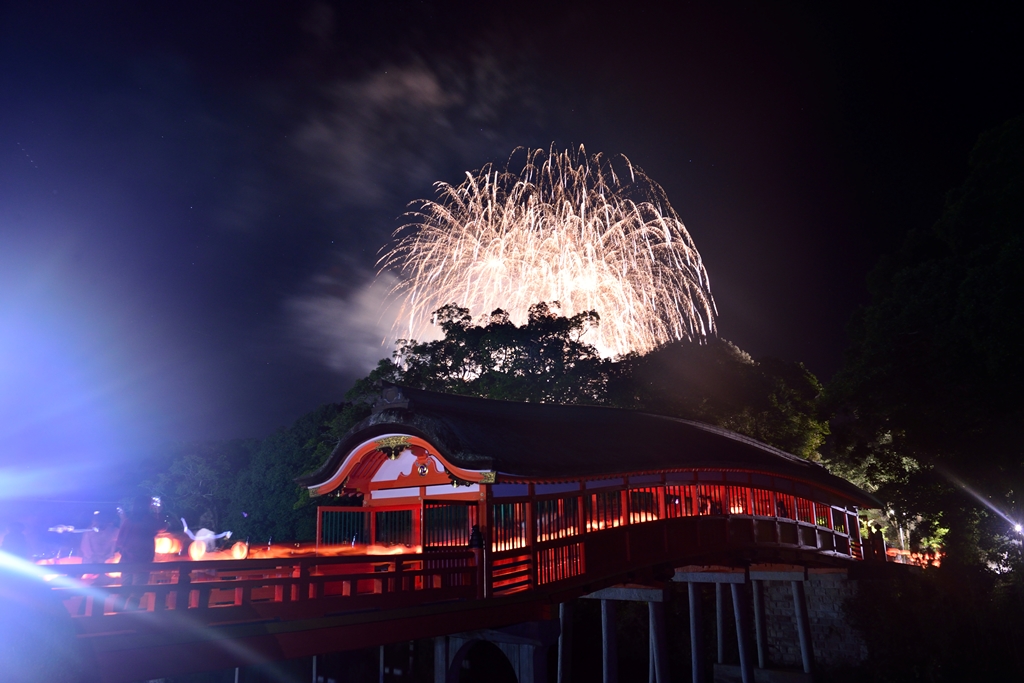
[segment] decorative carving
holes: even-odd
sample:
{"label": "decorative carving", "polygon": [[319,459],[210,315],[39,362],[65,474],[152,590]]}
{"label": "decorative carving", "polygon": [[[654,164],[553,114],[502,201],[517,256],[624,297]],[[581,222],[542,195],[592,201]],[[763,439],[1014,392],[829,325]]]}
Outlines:
{"label": "decorative carving", "polygon": [[[472,486],[476,482],[470,482],[459,477],[446,468],[445,472],[455,488]],[[489,472],[482,472],[481,475],[480,483],[487,484],[495,484],[496,472],[491,471]]]}
{"label": "decorative carving", "polygon": [[473,483],[465,480],[458,477],[446,468],[445,471],[451,481],[453,488],[465,487],[473,486]]}
{"label": "decorative carving", "polygon": [[409,408],[409,401],[402,392],[402,388],[394,385],[387,385],[382,387],[382,391],[372,407],[372,413],[376,414],[384,410],[395,408]]}
{"label": "decorative carving", "polygon": [[390,460],[396,460],[402,452],[410,446],[409,437],[405,436],[390,436],[375,441],[376,448],[385,455]]}

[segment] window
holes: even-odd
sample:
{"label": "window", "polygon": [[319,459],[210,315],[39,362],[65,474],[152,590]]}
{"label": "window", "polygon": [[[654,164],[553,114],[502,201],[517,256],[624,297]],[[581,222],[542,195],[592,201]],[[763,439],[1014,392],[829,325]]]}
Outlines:
{"label": "window", "polygon": [[796,498],[797,519],[802,522],[810,523],[814,523],[814,507],[810,500],[802,498]]}
{"label": "window", "polygon": [[629,501],[630,523],[641,523],[660,519],[659,492],[660,487],[647,487],[645,488],[629,490]]}
{"label": "window", "polygon": [[538,500],[535,505],[536,539],[541,542],[578,534],[578,509],[579,501],[578,496],[564,499],[556,499]]}
{"label": "window", "polygon": [[689,486],[669,485],[665,487],[665,503],[666,517],[672,518],[696,515],[695,494],[695,486]]}
{"label": "window", "polygon": [[423,510],[424,518],[424,547],[467,547],[472,525],[476,523],[476,506],[473,504],[455,503],[425,502]]}
{"label": "window", "polygon": [[622,494],[620,490],[598,492],[590,495],[586,499],[585,516],[587,531],[596,531],[607,528],[617,527],[623,525]]}
{"label": "window", "polygon": [[321,543],[328,545],[366,545],[370,543],[370,535],[369,514],[361,510],[335,510],[321,509]]}
{"label": "window", "polygon": [[702,515],[720,515],[724,514],[724,509],[725,487],[717,485],[699,485],[696,487],[697,499],[697,514]]}
{"label": "window", "polygon": [[775,507],[772,500],[773,496],[773,492],[760,489],[752,489],[751,493],[753,514],[761,516],[777,516]]}
{"label": "window", "polygon": [[847,533],[846,520],[846,514],[844,510],[837,509],[833,508],[831,511],[832,515],[833,524],[831,525],[834,530],[840,533]]}
{"label": "window", "polygon": [[792,495],[775,493],[775,516],[783,518],[795,519],[796,509],[795,499]]}
{"label": "window", "polygon": [[375,544],[388,546],[399,545],[411,546],[413,542],[413,510],[399,510],[397,511],[381,511],[375,513]]}
{"label": "window", "polygon": [[509,550],[525,547],[527,543],[526,514],[527,510],[525,501],[514,503],[498,503],[493,505],[492,550],[497,551]]}
{"label": "window", "polygon": [[751,509],[749,496],[750,490],[745,487],[739,487],[731,486],[727,487],[728,499],[728,513],[736,515],[747,515],[751,514]]}

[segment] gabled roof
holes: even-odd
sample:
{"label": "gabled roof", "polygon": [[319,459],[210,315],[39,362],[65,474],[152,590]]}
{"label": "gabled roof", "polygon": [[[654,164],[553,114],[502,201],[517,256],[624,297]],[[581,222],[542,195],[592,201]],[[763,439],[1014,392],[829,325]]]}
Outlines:
{"label": "gabled roof", "polygon": [[830,474],[820,465],[733,432],[697,422],[643,412],[603,407],[510,402],[446,394],[388,385],[371,416],[349,430],[325,464],[316,473],[298,479],[304,486],[322,482],[334,473],[351,450],[375,436],[399,432],[421,437],[433,444],[452,465],[474,470],[496,470],[498,480],[560,481],[675,470],[747,471],[799,480],[828,491],[847,502],[863,507],[880,507],[878,500],[845,480]]}

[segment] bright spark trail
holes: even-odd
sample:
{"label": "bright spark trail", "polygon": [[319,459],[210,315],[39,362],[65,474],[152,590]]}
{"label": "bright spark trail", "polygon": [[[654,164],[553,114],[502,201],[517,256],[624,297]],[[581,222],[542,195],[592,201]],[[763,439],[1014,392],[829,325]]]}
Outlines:
{"label": "bright spark trail", "polygon": [[391,294],[398,309],[394,331],[398,337],[422,339],[431,335],[431,312],[448,303],[466,306],[474,317],[502,308],[516,324],[525,322],[531,304],[558,301],[563,316],[596,309],[602,323],[584,338],[606,356],[647,351],[672,340],[700,340],[714,334],[717,314],[706,269],[688,231],[671,206],[663,189],[624,157],[613,160],[599,154],[588,157],[582,146],[578,151],[525,150],[526,162],[519,172],[486,165],[457,186],[437,182],[438,199],[417,201],[409,223],[396,230],[396,244],[379,260],[380,269],[394,271],[402,278]]}

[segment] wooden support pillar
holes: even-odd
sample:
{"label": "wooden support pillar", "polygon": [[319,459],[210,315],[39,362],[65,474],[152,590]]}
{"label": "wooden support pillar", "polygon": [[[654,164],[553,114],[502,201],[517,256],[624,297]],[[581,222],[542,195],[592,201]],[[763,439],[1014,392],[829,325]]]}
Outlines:
{"label": "wooden support pillar", "polygon": [[648,656],[649,654],[648,669],[648,683],[657,683],[655,664],[655,656],[654,647],[655,647],[653,638],[649,637],[649,649]]}
{"label": "wooden support pillar", "polygon": [[798,635],[804,672],[808,674],[813,674],[813,652],[805,590],[803,581],[791,581]]}
{"label": "wooden support pillar", "polygon": [[[667,646],[665,632],[665,625],[664,602],[648,601],[649,613],[649,634],[650,652],[649,679],[653,678],[656,683],[669,683],[669,677],[667,655]],[[650,670],[653,666],[653,672]]]}
{"label": "wooden support pillar", "polygon": [[736,583],[730,584],[736,630],[742,683],[754,683],[753,663],[749,645],[749,628],[745,602],[741,593],[743,585]]}
{"label": "wooden support pillar", "polygon": [[692,683],[705,683],[705,668],[703,658],[703,632],[699,584],[692,582],[687,583],[688,591],[692,672]]}
{"label": "wooden support pillar", "polygon": [[725,634],[724,611],[724,584],[716,582],[715,585],[716,609],[716,625],[717,647],[717,664],[725,664]]}
{"label": "wooden support pillar", "polygon": [[379,649],[379,672],[378,683],[384,683],[385,667],[385,655],[384,646],[380,644]]}
{"label": "wooden support pillar", "polygon": [[764,669],[767,665],[767,635],[766,620],[764,600],[764,585],[762,580],[752,580],[754,613],[755,635],[757,655],[757,667]]}
{"label": "wooden support pillar", "polygon": [[572,626],[572,618],[573,606],[571,602],[559,604],[560,633],[558,643],[557,683],[570,683],[571,679]]}
{"label": "wooden support pillar", "polygon": [[318,660],[316,655],[313,655],[312,660],[312,683],[318,683],[317,678],[318,677],[317,670],[317,666]]}
{"label": "wooden support pillar", "polygon": [[448,636],[439,636],[434,638],[434,683],[446,683],[448,679]]}
{"label": "wooden support pillar", "polygon": [[616,606],[614,600],[602,599],[601,604],[602,638],[602,659],[603,683],[618,683],[616,636]]}

